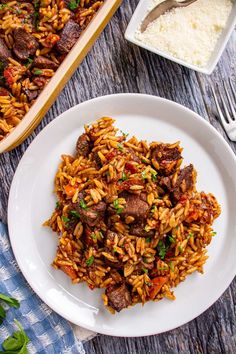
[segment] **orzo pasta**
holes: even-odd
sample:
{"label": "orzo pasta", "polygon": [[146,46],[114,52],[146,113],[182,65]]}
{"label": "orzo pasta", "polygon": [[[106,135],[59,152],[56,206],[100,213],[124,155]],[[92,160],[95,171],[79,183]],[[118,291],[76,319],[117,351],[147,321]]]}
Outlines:
{"label": "orzo pasta", "polygon": [[71,278],[73,283],[86,282],[91,289],[104,287],[103,302],[113,313],[140,302],[144,303],[150,300],[159,300],[165,297],[171,300],[175,299],[173,289],[190,274],[196,271],[203,274],[203,266],[208,257],[206,248],[215,234],[212,228],[213,221],[220,215],[220,207],[214,195],[196,191],[196,171],[192,164],[182,168],[182,149],[179,142],[169,143],[140,141],[135,137],[127,138],[126,134],[115,129],[113,118],[103,117],[91,125],[85,127],[85,133],[78,138],[75,155],[63,155],[55,179],[55,191],[58,201],[52,216],[45,224],[59,234],[59,243],[53,266],[63,271]]}
{"label": "orzo pasta", "polygon": [[2,0],[0,2],[0,140],[10,133],[22,119],[34,102],[37,97],[53,75],[58,67],[80,36],[82,32],[87,26],[104,1],[90,0],[21,0],[16,1]]}

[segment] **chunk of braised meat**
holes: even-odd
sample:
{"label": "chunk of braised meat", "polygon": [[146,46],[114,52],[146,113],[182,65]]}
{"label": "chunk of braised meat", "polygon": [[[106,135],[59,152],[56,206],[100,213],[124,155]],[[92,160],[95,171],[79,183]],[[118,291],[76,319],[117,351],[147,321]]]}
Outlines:
{"label": "chunk of braised meat", "polygon": [[99,156],[97,152],[95,151],[96,152],[92,152],[90,156],[90,158],[93,162],[94,160],[94,162],[96,169],[100,169],[102,166],[102,164]]}
{"label": "chunk of braised meat", "polygon": [[127,150],[130,156],[130,161],[133,161],[139,163],[141,162],[140,158],[137,156],[135,151],[131,148],[127,148]]}
{"label": "chunk of braised meat", "polygon": [[3,66],[3,67],[7,66],[7,59],[12,56],[10,51],[5,43],[5,42],[1,37],[0,40],[0,60]]}
{"label": "chunk of braised meat", "polygon": [[56,63],[51,60],[47,58],[42,56],[37,56],[39,57],[35,57],[33,62],[33,66],[38,68],[41,69],[48,69],[57,70],[58,66]]}
{"label": "chunk of braised meat", "polygon": [[62,30],[60,39],[56,44],[56,49],[62,54],[67,54],[74,45],[80,36],[80,35],[82,31],[80,25],[78,24],[74,21],[70,19],[66,24]]}
{"label": "chunk of braised meat", "polygon": [[134,235],[140,237],[153,237],[155,234],[154,230],[146,231],[145,228],[146,225],[144,221],[143,220],[141,221],[136,223],[130,224],[130,229],[129,233],[132,235]]}
{"label": "chunk of braised meat", "polygon": [[116,285],[108,287],[105,292],[108,298],[108,303],[115,311],[120,312],[122,309],[126,308],[132,304],[132,301],[130,292],[126,285],[124,283],[122,284]]}
{"label": "chunk of braised meat", "polygon": [[[169,144],[159,144],[159,145],[155,147],[152,151],[151,158],[152,156],[152,163],[155,169],[161,174],[167,176],[171,174],[175,171],[178,166],[179,163],[182,158],[181,153],[181,151],[179,147],[170,147]],[[158,164],[158,169],[157,167]]]}
{"label": "chunk of braised meat", "polygon": [[2,87],[0,87],[0,96],[9,96],[10,94],[10,92],[6,89]]}
{"label": "chunk of braised meat", "polygon": [[76,148],[77,156],[83,156],[85,157],[89,155],[90,149],[89,136],[85,133],[80,136],[79,137],[76,144]]}
{"label": "chunk of braised meat", "polygon": [[33,77],[32,81],[41,89],[45,87],[50,80],[51,79],[44,76],[36,76],[34,77]]}
{"label": "chunk of braised meat", "polygon": [[87,208],[82,208],[79,202],[76,206],[76,209],[78,212],[80,216],[81,221],[91,227],[92,227],[99,223],[104,217],[105,212],[106,208],[106,203],[105,203],[101,201],[97,204]]}
{"label": "chunk of braised meat", "polygon": [[187,192],[191,191],[193,189],[195,176],[195,172],[192,164],[189,165],[179,171],[175,184],[173,186],[173,181],[174,175],[168,176],[170,177],[165,177],[161,178],[159,183],[161,187],[165,187],[171,194],[174,200],[177,201]]}
{"label": "chunk of braised meat", "polygon": [[24,92],[27,96],[29,101],[31,102],[31,101],[36,99],[38,97],[39,93],[39,91],[37,90],[33,90],[25,89],[23,90]]}
{"label": "chunk of braised meat", "polygon": [[142,219],[146,217],[148,212],[149,206],[147,202],[146,201],[146,196],[144,193],[137,195],[139,194],[132,194],[127,192],[123,192],[118,196],[125,199],[126,203],[120,215],[123,217],[132,216],[136,220]]}
{"label": "chunk of braised meat", "polygon": [[106,237],[106,246],[109,248],[113,248],[114,246],[114,242],[116,237],[118,240],[118,242],[121,237],[119,234],[113,231],[109,230],[107,230]]}
{"label": "chunk of braised meat", "polygon": [[14,39],[13,50],[16,56],[21,60],[26,60],[29,56],[34,55],[39,46],[38,42],[34,36],[26,31],[24,28],[19,27],[14,30]]}

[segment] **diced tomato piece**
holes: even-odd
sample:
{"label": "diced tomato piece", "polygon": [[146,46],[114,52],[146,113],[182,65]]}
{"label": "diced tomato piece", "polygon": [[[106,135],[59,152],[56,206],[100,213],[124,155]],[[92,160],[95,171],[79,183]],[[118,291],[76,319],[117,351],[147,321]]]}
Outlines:
{"label": "diced tomato piece", "polygon": [[0,87],[0,96],[6,96],[10,95],[9,91],[7,89]]}
{"label": "diced tomato piece", "polygon": [[72,266],[64,265],[65,266],[61,266],[60,269],[64,272],[73,280],[77,278],[77,275],[75,271]]}
{"label": "diced tomato piece", "polygon": [[125,169],[130,172],[132,173],[136,173],[137,171],[136,167],[131,163],[129,162],[128,161],[125,165]]}
{"label": "diced tomato piece", "polygon": [[110,152],[106,155],[106,159],[109,161],[110,161],[117,155],[118,151],[114,150]]}
{"label": "diced tomato piece", "polygon": [[160,291],[163,285],[168,281],[168,277],[164,276],[160,276],[151,280],[152,285],[149,290],[149,298],[153,300]]}
{"label": "diced tomato piece", "polygon": [[4,69],[3,75],[6,81],[6,82],[9,86],[13,84],[14,82],[14,69],[12,67],[8,67]]}
{"label": "diced tomato piece", "polygon": [[68,197],[73,197],[76,191],[76,187],[74,186],[72,186],[69,184],[65,186],[64,189]]}

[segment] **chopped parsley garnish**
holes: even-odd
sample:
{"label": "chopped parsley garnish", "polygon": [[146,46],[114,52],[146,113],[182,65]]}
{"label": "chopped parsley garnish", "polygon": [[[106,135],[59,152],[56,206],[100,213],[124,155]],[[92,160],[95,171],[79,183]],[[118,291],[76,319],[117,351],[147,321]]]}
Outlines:
{"label": "chopped parsley garnish", "polygon": [[181,254],[183,252],[183,248],[180,246],[179,245],[178,249],[180,252]]}
{"label": "chopped parsley garnish", "polygon": [[152,177],[151,177],[153,182],[157,181],[157,172],[153,173],[152,172]]}
{"label": "chopped parsley garnish", "polygon": [[128,179],[128,178],[125,172],[123,170],[121,180],[124,181]]}
{"label": "chopped parsley garnish", "polygon": [[39,23],[39,12],[40,4],[40,0],[34,0],[33,3],[33,4],[35,10],[34,12],[35,26],[37,30]]}
{"label": "chopped parsley garnish", "polygon": [[152,242],[151,241],[151,238],[149,237],[147,238],[146,238],[145,242],[148,243]]}
{"label": "chopped parsley garnish", "polygon": [[101,232],[99,232],[100,237],[103,238],[104,238],[103,233]]}
{"label": "chopped parsley garnish", "polygon": [[73,10],[77,9],[78,6],[80,2],[80,0],[71,0],[68,5],[68,8],[73,11]]}
{"label": "chopped parsley garnish", "polygon": [[28,58],[26,63],[24,64],[27,68],[28,67],[33,63],[33,59],[32,58]]}
{"label": "chopped parsley garnish", "polygon": [[158,210],[157,209],[156,205],[154,205],[151,210],[152,213],[154,213]]}
{"label": "chopped parsley garnish", "polygon": [[187,237],[187,239],[191,239],[189,238],[194,237],[193,233],[189,233]]}
{"label": "chopped parsley garnish", "polygon": [[94,260],[94,256],[89,257],[86,261],[86,264],[87,266],[91,266],[93,264]]}
{"label": "chopped parsley garnish", "polygon": [[8,6],[7,4],[0,4],[0,10],[2,10]]}
{"label": "chopped parsley garnish", "polygon": [[151,282],[145,281],[144,283],[149,287],[153,285]]}
{"label": "chopped parsley garnish", "polygon": [[129,133],[125,133],[121,130],[120,129],[121,134],[126,138],[128,137]]}
{"label": "chopped parsley garnish", "polygon": [[119,143],[117,145],[118,150],[123,151],[123,145]]}
{"label": "chopped parsley garnish", "polygon": [[174,271],[174,268],[172,260],[169,264],[169,267],[171,271]]}
{"label": "chopped parsley garnish", "polygon": [[80,214],[75,210],[72,210],[69,212],[72,217],[80,219],[78,218],[80,218]]}
{"label": "chopped parsley garnish", "polygon": [[97,239],[97,237],[95,233],[92,233],[91,236],[92,239],[95,240]]}
{"label": "chopped parsley garnish", "polygon": [[141,161],[142,163],[146,163],[148,162],[144,159],[142,159]]}
{"label": "chopped parsley garnish", "polygon": [[115,201],[114,199],[113,205],[116,210],[117,215],[118,214],[122,213],[122,212],[124,208],[119,205],[119,202],[117,198]]}
{"label": "chopped parsley garnish", "polygon": [[36,75],[40,75],[44,72],[42,70],[38,69],[37,69],[33,71],[33,74]]}
{"label": "chopped parsley garnish", "polygon": [[87,205],[83,199],[81,200],[80,201],[80,207],[83,209],[87,209]]}
{"label": "chopped parsley garnish", "polygon": [[63,215],[61,218],[64,223],[67,223],[69,220],[69,218]]}
{"label": "chopped parsley garnish", "polygon": [[142,268],[143,272],[147,274],[148,273],[148,269],[144,268]]}
{"label": "chopped parsley garnish", "polygon": [[15,332],[5,340],[2,344],[3,351],[0,352],[0,353],[4,354],[4,353],[8,354],[12,353],[13,354],[28,354],[27,345],[29,341],[29,339],[24,330],[19,322],[15,319],[14,321],[19,329],[19,330]]}
{"label": "chopped parsley garnish", "polygon": [[174,237],[170,235],[167,236],[167,237],[170,244],[177,242],[176,241]]}
{"label": "chopped parsley garnish", "polygon": [[162,259],[164,259],[166,254],[167,248],[163,241],[161,240],[160,240],[157,246],[158,252],[159,257]]}
{"label": "chopped parsley garnish", "polygon": [[60,208],[60,204],[57,200],[56,204],[56,208]]}
{"label": "chopped parsley garnish", "polygon": [[161,271],[163,271],[168,270],[168,266],[163,266],[165,267],[158,267],[157,269]]}
{"label": "chopped parsley garnish", "polygon": [[212,232],[212,236],[215,236],[217,233],[218,232]]}

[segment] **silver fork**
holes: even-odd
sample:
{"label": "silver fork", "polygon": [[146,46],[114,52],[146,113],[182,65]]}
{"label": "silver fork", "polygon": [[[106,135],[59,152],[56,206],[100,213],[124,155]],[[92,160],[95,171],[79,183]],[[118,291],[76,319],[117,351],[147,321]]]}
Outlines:
{"label": "silver fork", "polygon": [[[219,89],[219,95],[225,112],[223,113],[221,108],[214,88],[212,87],[211,87],[218,112],[220,120],[224,128],[224,129],[230,140],[235,141],[236,141],[236,114],[235,112],[234,105],[236,101],[236,93],[231,79],[229,79],[229,84],[232,94],[232,96],[230,95],[229,90],[227,87],[228,86],[225,80],[223,80],[223,82],[225,93],[227,97],[228,105],[230,107],[231,113],[230,115],[225,99]],[[234,99],[231,99],[233,95]]]}

